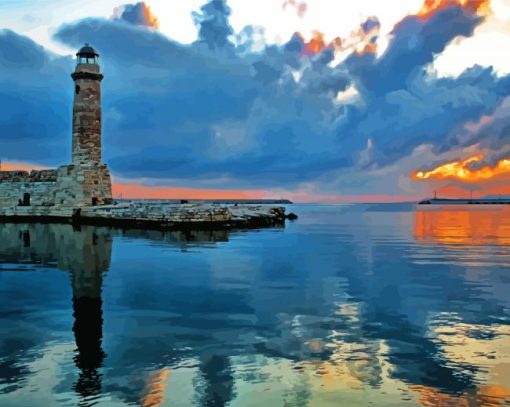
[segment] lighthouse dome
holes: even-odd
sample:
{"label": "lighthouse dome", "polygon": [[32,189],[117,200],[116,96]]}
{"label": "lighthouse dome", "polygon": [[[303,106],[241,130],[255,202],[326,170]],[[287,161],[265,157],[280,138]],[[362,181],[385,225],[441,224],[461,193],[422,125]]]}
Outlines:
{"label": "lighthouse dome", "polygon": [[98,52],[91,46],[87,43],[76,53],[77,59],[77,63],[80,64],[98,64],[98,60],[99,56]]}

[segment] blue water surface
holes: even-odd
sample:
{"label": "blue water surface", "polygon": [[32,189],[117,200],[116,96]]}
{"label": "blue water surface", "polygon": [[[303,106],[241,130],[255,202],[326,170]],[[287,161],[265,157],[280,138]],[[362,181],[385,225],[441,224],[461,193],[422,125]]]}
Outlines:
{"label": "blue water surface", "polygon": [[161,232],[83,226],[78,230],[70,225],[0,224],[0,406],[486,406],[510,406],[510,209],[495,207],[418,208],[410,204],[371,205],[292,205],[287,209],[298,214],[300,219],[281,228],[245,231]]}

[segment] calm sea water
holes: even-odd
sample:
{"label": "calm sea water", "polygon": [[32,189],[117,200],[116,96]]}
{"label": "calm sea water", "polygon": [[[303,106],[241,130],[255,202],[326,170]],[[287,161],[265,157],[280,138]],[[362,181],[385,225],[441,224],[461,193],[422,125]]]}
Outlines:
{"label": "calm sea water", "polygon": [[465,406],[510,406],[510,208],[461,208],[416,210],[413,205],[292,206],[300,218],[284,228],[237,232],[164,233],[89,227],[76,230],[67,225],[0,224],[0,406],[9,406]]}

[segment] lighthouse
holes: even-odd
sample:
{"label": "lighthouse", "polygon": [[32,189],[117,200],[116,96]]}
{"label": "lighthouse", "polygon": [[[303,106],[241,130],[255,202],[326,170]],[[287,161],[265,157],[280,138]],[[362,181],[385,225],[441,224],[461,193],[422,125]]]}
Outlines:
{"label": "lighthouse", "polygon": [[80,205],[97,205],[106,204],[112,202],[111,179],[108,168],[102,161],[102,118],[101,95],[101,83],[103,76],[99,63],[99,54],[90,44],[85,44],[76,54],[76,67],[71,76],[74,82],[74,94],[72,124],[72,165],[61,167],[58,174],[57,203]]}
{"label": "lighthouse", "polygon": [[77,64],[75,70],[71,75],[74,82],[74,96],[72,126],[72,164],[84,167],[93,167],[101,164],[101,133],[102,129],[101,104],[101,82],[103,78],[98,61],[99,55],[97,51],[87,43],[77,53]]}

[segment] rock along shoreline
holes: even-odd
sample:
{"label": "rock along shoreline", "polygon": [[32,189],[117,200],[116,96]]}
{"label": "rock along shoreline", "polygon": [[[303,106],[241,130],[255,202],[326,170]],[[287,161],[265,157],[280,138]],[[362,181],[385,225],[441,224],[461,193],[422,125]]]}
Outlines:
{"label": "rock along shoreline", "polygon": [[284,206],[241,204],[191,203],[151,203],[146,201],[138,202],[121,202],[110,205],[73,207],[69,206],[15,206],[0,208],[0,223],[70,223],[76,225],[89,225],[144,229],[171,230],[199,230],[248,229],[281,226],[285,224],[286,215]]}

